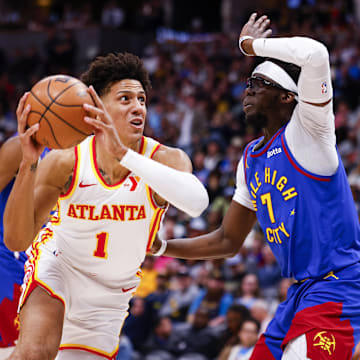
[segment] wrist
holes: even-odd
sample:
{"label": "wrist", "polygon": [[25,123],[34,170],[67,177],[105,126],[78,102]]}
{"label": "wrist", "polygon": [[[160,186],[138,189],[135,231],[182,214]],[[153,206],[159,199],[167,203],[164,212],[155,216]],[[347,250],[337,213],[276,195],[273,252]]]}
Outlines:
{"label": "wrist", "polygon": [[239,37],[239,48],[242,53],[247,56],[253,56],[255,55],[253,50],[252,47],[252,43],[254,39],[254,37],[248,35],[244,35]]}
{"label": "wrist", "polygon": [[30,172],[35,172],[37,169],[38,164],[38,160],[23,159],[20,164],[19,166],[19,170],[21,169],[26,171],[30,170]]}
{"label": "wrist", "polygon": [[163,255],[166,250],[167,246],[167,241],[161,239],[160,242],[161,240],[161,245],[159,249],[154,253],[151,255],[155,256],[159,256]]}

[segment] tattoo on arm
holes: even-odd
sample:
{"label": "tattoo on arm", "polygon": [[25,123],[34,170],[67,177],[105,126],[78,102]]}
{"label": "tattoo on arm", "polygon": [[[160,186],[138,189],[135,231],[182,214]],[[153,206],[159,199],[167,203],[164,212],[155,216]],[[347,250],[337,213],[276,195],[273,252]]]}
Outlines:
{"label": "tattoo on arm", "polygon": [[35,172],[37,168],[38,164],[38,162],[34,162],[36,163],[31,164],[30,169],[31,172]]}
{"label": "tattoo on arm", "polygon": [[73,175],[70,175],[69,179],[67,181],[64,186],[64,193],[66,193],[69,189],[72,182]]}

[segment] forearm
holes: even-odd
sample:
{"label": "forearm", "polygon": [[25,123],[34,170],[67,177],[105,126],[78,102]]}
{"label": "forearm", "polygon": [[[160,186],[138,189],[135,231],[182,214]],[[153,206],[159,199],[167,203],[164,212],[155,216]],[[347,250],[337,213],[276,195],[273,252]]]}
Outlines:
{"label": "forearm", "polygon": [[194,217],[199,216],[206,208],[209,202],[208,195],[203,185],[193,174],[177,170],[153,160],[145,157],[129,149],[126,154],[122,159],[120,163],[127,168],[143,179],[157,194],[176,207]]}
{"label": "forearm", "polygon": [[9,249],[15,251],[24,251],[31,243],[35,235],[34,202],[34,188],[37,165],[37,163],[31,164],[22,162],[19,168],[19,172],[7,202],[4,214],[4,242]]}
{"label": "forearm", "polygon": [[224,235],[223,227],[222,227],[208,234],[192,238],[167,240],[167,247],[164,256],[174,257],[184,259],[203,259],[201,260],[229,257],[233,256],[240,248],[241,244],[237,245],[229,239],[227,239]]}

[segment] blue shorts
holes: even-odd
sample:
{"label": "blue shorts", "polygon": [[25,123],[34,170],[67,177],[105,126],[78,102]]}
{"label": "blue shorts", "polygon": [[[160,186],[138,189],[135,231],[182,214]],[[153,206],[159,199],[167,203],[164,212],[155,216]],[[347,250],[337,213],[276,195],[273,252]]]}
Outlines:
{"label": "blue shorts", "polygon": [[0,347],[6,347],[15,345],[14,341],[17,339],[18,335],[17,313],[19,300],[21,293],[21,287],[24,276],[24,265],[26,258],[25,252],[20,253],[18,258],[1,243],[0,244],[0,280],[1,284],[0,289]]}
{"label": "blue shorts", "polygon": [[286,301],[280,304],[273,319],[270,323],[266,331],[259,340],[250,359],[255,360],[280,360],[286,345],[289,341],[305,333],[307,341],[307,358],[319,360],[323,359],[340,360],[350,360],[357,344],[360,339],[360,262],[331,274],[320,279],[310,279],[295,283],[289,288]]}

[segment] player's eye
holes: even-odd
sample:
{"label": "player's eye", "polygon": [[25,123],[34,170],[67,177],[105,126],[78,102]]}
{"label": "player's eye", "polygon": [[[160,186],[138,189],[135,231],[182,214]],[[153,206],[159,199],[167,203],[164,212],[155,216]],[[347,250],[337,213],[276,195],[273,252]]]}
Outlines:
{"label": "player's eye", "polygon": [[144,102],[145,104],[146,100],[145,96],[139,96],[138,98],[140,102]]}
{"label": "player's eye", "polygon": [[120,101],[126,101],[130,98],[126,95],[123,95],[120,97]]}

